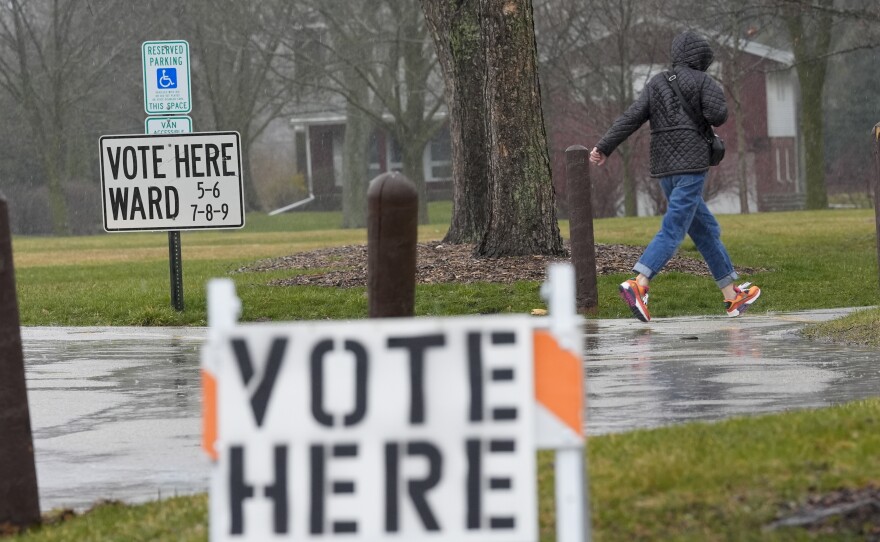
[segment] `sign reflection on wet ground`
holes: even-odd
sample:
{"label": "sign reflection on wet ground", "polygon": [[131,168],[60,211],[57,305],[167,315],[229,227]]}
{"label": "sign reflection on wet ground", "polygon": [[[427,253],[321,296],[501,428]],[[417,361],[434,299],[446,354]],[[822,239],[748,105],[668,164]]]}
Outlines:
{"label": "sign reflection on wet ground", "polygon": [[[209,462],[201,450],[199,348],[207,330],[182,328],[23,328],[23,338],[42,510],[60,507],[84,508],[103,498],[138,502],[207,490]],[[880,394],[880,352],[834,346],[803,340],[796,333],[806,322],[832,319],[846,310],[738,318],[661,318],[646,324],[632,320],[588,320],[584,345],[588,395],[587,431],[593,435],[700,420],[715,420],[738,415],[831,405]]]}

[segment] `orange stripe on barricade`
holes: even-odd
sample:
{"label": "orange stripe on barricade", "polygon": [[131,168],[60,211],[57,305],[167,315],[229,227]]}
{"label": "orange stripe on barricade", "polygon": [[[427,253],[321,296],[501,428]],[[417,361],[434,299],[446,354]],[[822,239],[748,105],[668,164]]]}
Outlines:
{"label": "orange stripe on barricade", "polygon": [[541,330],[534,333],[534,345],[535,385],[536,399],[579,436],[583,436],[583,370],[581,361],[572,353],[560,347],[551,333]]}
{"label": "orange stripe on barricade", "polygon": [[201,372],[203,399],[202,413],[203,423],[202,447],[205,452],[212,460],[216,461],[218,457],[215,446],[215,442],[217,438],[217,382],[215,377],[207,371],[202,368]]}

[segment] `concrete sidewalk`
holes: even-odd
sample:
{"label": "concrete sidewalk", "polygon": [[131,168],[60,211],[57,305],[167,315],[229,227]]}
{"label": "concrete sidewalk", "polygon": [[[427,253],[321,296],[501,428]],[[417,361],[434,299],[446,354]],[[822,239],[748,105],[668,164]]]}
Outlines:
{"label": "concrete sidewalk", "polygon": [[[199,348],[207,331],[203,328],[23,328],[23,339],[42,508],[70,507],[83,508],[103,498],[136,502],[207,490],[209,463],[200,450],[200,405]],[[805,323],[831,319],[851,311],[841,310],[750,316],[735,319],[709,317],[656,319],[647,325],[634,320],[590,320],[585,334],[588,399],[588,431],[591,435],[672,424],[692,420],[716,420],[735,415],[831,405],[880,394],[880,352],[821,344],[801,339],[796,333]]]}

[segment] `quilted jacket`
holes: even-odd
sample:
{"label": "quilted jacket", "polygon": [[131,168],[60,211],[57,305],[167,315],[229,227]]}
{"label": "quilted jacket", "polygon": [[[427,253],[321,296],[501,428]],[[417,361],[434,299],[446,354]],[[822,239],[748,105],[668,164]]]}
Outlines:
{"label": "quilted jacket", "polygon": [[[702,172],[709,168],[709,148],[701,130],[697,127],[680,105],[679,100],[666,78],[666,72],[661,72],[651,78],[638,98],[615,122],[596,146],[598,150],[607,156],[646,121],[650,121],[651,134],[650,151],[650,170],[652,178],[677,174]],[[676,75],[682,93],[694,112],[701,112],[710,125],[719,126],[727,120],[727,109],[723,89],[705,71],[715,57],[707,40],[695,32],[687,31],[677,36],[672,44],[673,71]]]}

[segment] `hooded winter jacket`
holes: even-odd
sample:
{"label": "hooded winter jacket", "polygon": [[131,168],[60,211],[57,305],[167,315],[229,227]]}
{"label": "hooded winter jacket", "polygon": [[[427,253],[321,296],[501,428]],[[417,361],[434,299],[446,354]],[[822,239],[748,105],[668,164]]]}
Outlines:
{"label": "hooded winter jacket", "polygon": [[[615,122],[596,146],[598,150],[607,156],[646,121],[650,121],[651,134],[650,151],[650,172],[652,177],[662,177],[676,174],[701,172],[709,169],[709,148],[700,128],[696,126],[681,106],[678,98],[668,82],[665,70],[651,78],[637,99]],[[682,94],[694,112],[701,112],[710,125],[719,126],[727,120],[727,106],[722,88],[705,72],[712,62],[714,55],[707,40],[695,32],[688,31],[679,35],[673,40],[671,54],[673,65],[672,71],[676,74]]]}

